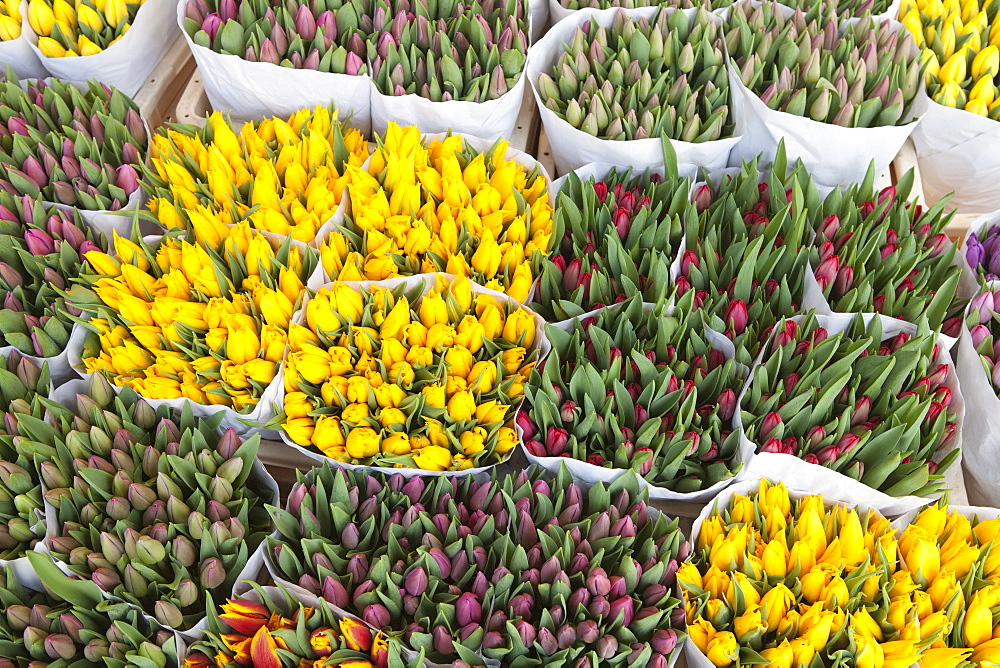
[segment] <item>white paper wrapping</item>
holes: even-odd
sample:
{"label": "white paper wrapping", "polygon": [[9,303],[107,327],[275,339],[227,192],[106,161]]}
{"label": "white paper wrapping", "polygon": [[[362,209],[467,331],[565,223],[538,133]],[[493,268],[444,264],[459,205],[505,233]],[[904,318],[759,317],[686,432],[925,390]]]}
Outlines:
{"label": "white paper wrapping", "polygon": [[28,22],[27,0],[23,0],[20,4],[20,11],[23,25],[21,34],[16,40],[0,41],[0,76],[5,76],[7,67],[11,67],[17,79],[43,78],[48,74],[31,45],[27,37],[27,32],[30,28]]}
{"label": "white paper wrapping", "polygon": [[335,103],[339,119],[347,125],[369,135],[371,128],[371,80],[367,74],[355,76],[284,67],[269,63],[251,62],[235,55],[225,55],[195,44],[184,28],[185,3],[174,3],[176,14],[175,23],[180,29],[195,58],[212,109],[230,114],[233,119],[247,121],[273,116],[286,117],[302,109]]}
{"label": "white paper wrapping", "polygon": [[[320,453],[306,449],[292,441],[284,429],[279,429],[280,439],[287,445],[316,461],[318,465],[327,462],[334,467],[384,472],[391,475],[398,473],[408,477],[419,476],[466,476],[489,471],[508,460],[516,448],[500,461],[491,465],[441,473],[419,469],[382,467],[360,465],[334,460]],[[381,281],[341,281],[358,292],[363,292],[373,286],[392,289],[405,284],[407,291],[421,285],[421,297],[433,290],[437,275],[454,281],[454,275],[442,274],[424,274],[408,277],[388,279]],[[544,359],[550,349],[544,330],[545,323],[542,318],[505,294],[471,283],[472,293],[490,295],[502,302],[509,302],[532,314],[536,326],[534,343],[529,350],[538,350],[538,361]],[[310,300],[308,296],[301,307],[293,316],[292,322],[304,325],[306,308]],[[282,380],[276,402],[278,410],[282,410],[284,399],[284,384]],[[517,406],[511,408],[510,416],[515,414]],[[278,379],[283,379],[284,368],[279,374]],[[334,283],[329,283],[326,287],[332,287]],[[415,302],[410,308],[418,307]]]}
{"label": "white paper wrapping", "polygon": [[512,136],[523,100],[526,74],[522,71],[515,85],[497,99],[481,102],[455,100],[436,102],[414,94],[391,96],[382,94],[373,83],[371,87],[371,110],[372,132],[379,134],[384,133],[389,122],[393,121],[401,125],[415,125],[424,133],[452,132],[473,135],[487,139],[494,139]]}
{"label": "white paper wrapping", "polygon": [[[278,506],[279,501],[279,488],[273,477],[268,473],[259,459],[255,459],[251,472],[245,484],[257,486],[263,504]],[[46,539],[38,542],[33,551],[52,556],[54,562],[59,569],[70,577],[81,579],[68,565],[53,555],[47,545],[48,539],[59,536],[61,532],[57,510],[45,499]],[[87,386],[84,380],[75,380],[57,389],[51,398],[68,407],[75,408],[76,404],[75,397],[76,393],[86,393]],[[236,580],[255,580],[264,566],[264,556],[261,549],[256,549],[248,555],[247,562]],[[188,630],[182,631],[160,624],[164,628],[180,635],[183,640],[199,640],[207,626],[207,618],[202,618]],[[101,590],[105,599],[113,601],[123,601],[120,597]],[[151,617],[150,611],[143,610],[147,617]],[[43,492],[47,491],[43,483]]]}
{"label": "white paper wrapping", "polygon": [[[615,8],[603,10],[586,9],[574,11],[573,15],[553,26],[529,51],[526,71],[550,145],[557,172],[562,175],[573,168],[596,162],[604,162],[641,169],[662,166],[664,162],[661,140],[657,138],[621,141],[601,139],[575,128],[544,106],[537,84],[540,74],[549,72],[564,50],[563,42],[568,43],[577,27],[588,25],[592,18],[601,26],[611,26],[619,11],[633,18],[652,18],[661,10],[657,6],[630,10]],[[711,170],[726,167],[732,149],[739,143],[743,130],[742,120],[731,105],[730,111],[735,121],[734,136],[714,141],[695,143],[671,140],[678,162],[701,166]],[[689,10],[682,10],[688,17],[698,12],[695,8]]]}
{"label": "white paper wrapping", "polygon": [[[808,485],[807,489],[838,489],[849,498],[868,503],[888,516],[898,515],[928,503],[928,499],[914,496],[892,497],[843,474],[821,465],[810,464],[795,456],[775,453],[758,453],[751,458],[739,479],[766,477],[787,482],[796,481],[797,485]],[[950,355],[944,345],[940,345],[936,363],[946,363],[952,368],[944,384],[953,392],[949,410],[954,411],[957,429],[952,441],[935,459],[941,459],[953,450],[961,447],[963,426],[966,413],[958,378]],[[943,482],[953,501],[962,504],[967,502],[961,454],[945,474]],[[817,325],[824,328],[832,335],[848,330],[856,314],[817,315]],[[916,325],[879,315],[882,321],[883,341],[903,332],[913,335],[916,331]],[[746,437],[742,421],[743,401],[752,381],[752,376],[738,398],[738,408],[734,417],[734,426],[741,431],[742,446],[756,452],[756,446]],[[754,368],[761,363],[773,339],[773,333]],[[788,319],[800,324],[805,320],[806,316],[798,316]],[[866,324],[876,316],[872,314],[861,314]]]}
{"label": "white paper wrapping", "polygon": [[[736,118],[742,119],[745,127],[742,140],[732,153],[730,164],[737,165],[742,161],[762,152],[769,162],[774,156],[779,144],[783,139],[789,164],[801,159],[816,182],[825,186],[846,185],[862,181],[867,173],[870,161],[874,161],[876,174],[881,174],[886,170],[906,140],[918,125],[917,119],[905,125],[867,128],[846,128],[771,109],[754,93],[744,86],[734,65],[730,61],[729,68],[730,89]],[[911,118],[918,119],[925,113],[928,100],[922,88],[907,113]]]}
{"label": "white paper wrapping", "polygon": [[[514,425],[521,443],[522,452],[529,462],[536,464],[555,474],[559,471],[560,466],[565,464],[576,480],[591,485],[599,483],[609,484],[629,471],[622,469],[598,466],[570,457],[538,457],[529,452],[524,445],[523,431],[519,425]],[[640,487],[647,489],[650,501],[670,501],[703,504],[715,497],[720,491],[737,480],[737,476],[724,479],[700,491],[683,493],[674,491],[649,482],[637,475]],[[731,340],[705,326],[704,335],[714,349],[720,351],[727,360],[735,358],[735,348]],[[618,306],[614,305],[600,309],[551,325],[564,331],[572,332],[577,321],[591,317]],[[747,450],[742,443],[735,454],[733,466],[745,467],[753,456],[753,449]],[[736,370],[745,381],[749,372],[746,366],[736,363]],[[648,313],[658,306],[652,303],[643,303],[643,312]],[[664,314],[669,316],[675,314],[672,304]]]}
{"label": "white paper wrapping", "polygon": [[171,19],[176,4],[170,0],[147,0],[137,13],[134,21],[119,41],[95,55],[50,58],[42,55],[37,46],[38,37],[31,28],[25,12],[22,30],[25,32],[31,48],[48,72],[53,76],[75,82],[97,79],[120,90],[131,98],[138,92],[175,39],[177,28]]}
{"label": "white paper wrapping", "polygon": [[[43,363],[47,363],[51,379],[54,385],[58,386],[62,383],[79,377],[77,371],[73,368],[69,350],[75,346],[82,347],[87,335],[86,329],[78,324],[74,323],[70,332],[70,337],[66,348],[57,356],[45,358],[26,354],[19,351],[22,356],[35,362],[40,367]],[[2,346],[0,350],[0,354],[5,358],[17,349],[13,346]]]}
{"label": "white paper wrapping", "polygon": [[1000,210],[979,217],[971,223],[959,243],[958,263],[963,273],[959,286],[959,296],[970,299],[980,291],[980,287],[976,269],[969,264],[967,253],[969,239],[974,233],[981,241],[989,227],[1000,224]]}
{"label": "white paper wrapping", "polygon": [[929,99],[927,111],[912,135],[925,196],[928,202],[933,203],[949,193],[956,193],[948,206],[969,212],[994,211],[1000,201],[1000,123],[964,110],[944,106]]}

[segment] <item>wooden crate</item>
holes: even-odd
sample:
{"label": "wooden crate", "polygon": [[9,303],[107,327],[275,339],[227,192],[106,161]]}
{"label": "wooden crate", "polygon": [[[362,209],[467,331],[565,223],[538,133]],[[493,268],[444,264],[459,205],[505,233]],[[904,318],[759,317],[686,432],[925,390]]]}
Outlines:
{"label": "wooden crate", "polygon": [[175,107],[179,98],[195,68],[194,60],[183,36],[179,35],[150,75],[134,99],[151,130],[154,131],[162,125],[175,119]]}
{"label": "wooden crate", "polygon": [[200,72],[195,68],[193,74],[179,95],[176,107],[176,120],[180,123],[203,125],[206,119],[206,115],[213,111],[201,80]]}

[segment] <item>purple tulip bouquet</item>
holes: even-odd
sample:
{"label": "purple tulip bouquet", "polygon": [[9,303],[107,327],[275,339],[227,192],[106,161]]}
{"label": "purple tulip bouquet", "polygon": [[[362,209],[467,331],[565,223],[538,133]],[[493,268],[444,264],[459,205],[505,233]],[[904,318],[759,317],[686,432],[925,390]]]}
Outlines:
{"label": "purple tulip bouquet", "polygon": [[553,479],[536,470],[476,481],[469,478],[424,478],[321,467],[298,480],[288,497],[287,510],[271,509],[279,532],[267,541],[267,565],[277,580],[295,584],[353,614],[437,662],[464,662],[457,665],[483,665],[486,658],[527,665],[624,665],[666,667],[683,636],[684,609],[671,594],[678,565],[691,551],[675,522],[649,508],[635,476],[629,473],[613,484],[581,488],[564,468]]}

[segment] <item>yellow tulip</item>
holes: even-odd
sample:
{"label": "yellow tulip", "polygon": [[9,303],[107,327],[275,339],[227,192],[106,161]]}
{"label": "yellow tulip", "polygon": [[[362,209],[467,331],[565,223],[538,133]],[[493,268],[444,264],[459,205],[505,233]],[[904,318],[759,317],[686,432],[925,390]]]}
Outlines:
{"label": "yellow tulip", "polygon": [[724,632],[716,633],[714,637],[709,641],[706,654],[709,660],[716,666],[726,666],[738,661],[739,651],[739,645],[734,634],[725,630]]}
{"label": "yellow tulip", "polygon": [[775,539],[768,542],[761,557],[765,573],[770,577],[776,577],[783,578],[787,575],[788,569],[788,550],[783,540],[779,540]]}
{"label": "yellow tulip", "polygon": [[387,454],[394,455],[405,455],[411,453],[411,446],[409,437],[404,433],[400,432],[396,432],[383,439],[382,444],[382,451]]}
{"label": "yellow tulip", "polygon": [[796,603],[796,599],[793,593],[783,584],[779,583],[764,593],[760,604],[767,621],[767,628],[771,629],[777,627],[779,622]]}
{"label": "yellow tulip", "polygon": [[[455,344],[456,333],[453,326],[445,324],[435,324],[429,328],[427,336],[427,347],[441,353]],[[412,352],[416,348],[411,348]]]}
{"label": "yellow tulip", "polygon": [[85,26],[96,32],[100,32],[104,27],[104,22],[100,14],[96,10],[85,4],[81,4],[76,8],[77,19],[80,25]]}
{"label": "yellow tulip", "polygon": [[983,604],[975,601],[968,606],[963,624],[963,640],[968,647],[975,648],[993,638],[993,617],[990,608]]}
{"label": "yellow tulip", "polygon": [[0,15],[0,40],[7,41],[19,38],[21,34],[21,22],[19,17],[14,17],[6,15]]}
{"label": "yellow tulip", "polygon": [[424,296],[419,307],[419,314],[422,324],[429,329],[436,325],[446,325],[450,322],[445,301],[439,293],[431,292]]}
{"label": "yellow tulip", "polygon": [[[30,26],[35,33],[40,36],[46,36],[51,34],[55,18],[52,9],[46,0],[30,0],[28,7],[28,17]],[[38,45],[41,49],[41,38]]]}
{"label": "yellow tulip", "polygon": [[346,448],[348,456],[354,459],[363,459],[372,457],[378,454],[380,450],[381,439],[376,431],[369,427],[355,427],[349,433],[346,440]]}
{"label": "yellow tulip", "polygon": [[307,417],[287,419],[282,426],[282,427],[292,441],[301,446],[307,446],[311,444],[314,431],[314,423],[312,419]]}
{"label": "yellow tulip", "polygon": [[451,466],[452,460],[451,454],[446,448],[434,445],[430,445],[422,448],[413,455],[414,461],[418,468],[429,471],[445,471]]}
{"label": "yellow tulip", "polygon": [[709,621],[701,617],[697,617],[694,622],[688,625],[688,632],[691,640],[699,650],[707,655],[709,644],[716,634],[716,630]]}
{"label": "yellow tulip", "polygon": [[449,419],[453,422],[462,422],[471,419],[476,413],[477,405],[474,398],[470,392],[466,391],[458,392],[449,399],[447,406]]}
{"label": "yellow tulip", "polygon": [[518,309],[509,315],[504,325],[503,334],[504,339],[524,347],[529,347],[534,343],[536,325],[533,315],[524,309]]}
{"label": "yellow tulip", "polygon": [[690,589],[700,590],[704,589],[703,579],[697,567],[691,562],[684,562],[678,568],[676,574],[676,580],[684,587]]}
{"label": "yellow tulip", "polygon": [[787,639],[783,639],[778,647],[763,649],[760,653],[762,657],[768,661],[768,665],[774,668],[792,668],[794,659],[794,653],[791,645]]}
{"label": "yellow tulip", "polygon": [[851,636],[855,643],[856,648],[854,659],[856,668],[881,668],[884,664],[884,652],[880,644],[870,637],[852,631]]}
{"label": "yellow tulip", "polygon": [[312,438],[312,443],[323,452],[329,454],[335,453],[340,454],[340,448],[344,448],[346,443],[343,433],[340,419],[335,416],[328,415],[324,415],[317,418]]}
{"label": "yellow tulip", "polygon": [[[970,656],[973,652],[973,649],[961,648],[932,648],[924,651],[920,656],[919,660],[921,665],[932,666],[936,668],[957,668],[963,664]],[[1000,654],[995,658],[1000,659]],[[982,665],[989,665],[984,662]]]}
{"label": "yellow tulip", "polygon": [[751,637],[761,634],[766,630],[762,618],[762,614],[758,605],[748,607],[747,611],[733,620],[733,626],[737,639],[742,643],[748,642]]}
{"label": "yellow tulip", "polygon": [[60,43],[53,39],[48,37],[43,36],[38,38],[38,42],[37,45],[43,56],[51,58],[64,57],[62,56],[70,55],[64,47]]}

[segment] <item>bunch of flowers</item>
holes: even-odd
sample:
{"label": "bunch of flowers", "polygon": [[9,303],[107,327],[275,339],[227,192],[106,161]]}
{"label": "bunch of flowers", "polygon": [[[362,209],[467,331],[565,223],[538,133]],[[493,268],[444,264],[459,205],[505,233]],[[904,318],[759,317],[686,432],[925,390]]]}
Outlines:
{"label": "bunch of flowers", "polygon": [[1000,662],[1000,640],[994,637],[993,614],[1000,611],[1000,552],[995,550],[1000,529],[1000,518],[983,519],[972,512],[963,512],[943,504],[924,508],[899,537],[899,553],[909,570],[908,577],[899,577],[899,587],[912,590],[920,621],[921,637],[929,637],[936,633],[940,634],[934,645],[938,661],[923,664],[947,667],[965,665],[988,666]]}
{"label": "bunch of flowers", "polygon": [[139,189],[139,175],[148,143],[147,132],[135,103],[121,92],[92,81],[85,92],[64,81],[53,79],[49,83],[39,80],[28,83],[24,88],[15,80],[0,82],[0,92],[8,109],[0,128],[0,188],[14,196],[26,195],[87,210],[117,210],[125,207],[131,195]]}
{"label": "bunch of flowers", "polygon": [[104,600],[97,587],[69,580],[55,570],[43,555],[32,554],[32,563],[42,575],[47,590],[40,592],[25,588],[10,568],[0,569],[0,645],[5,666],[92,666],[99,665],[117,668],[128,666],[166,666],[177,661],[174,635],[127,603]]}
{"label": "bunch of flowers", "polygon": [[28,18],[32,29],[38,37],[38,48],[45,57],[86,56],[97,54],[118,42],[132,25],[138,12],[146,0],[137,0],[130,2],[122,0],[35,0],[28,0]]}
{"label": "bunch of flowers", "polygon": [[522,0],[467,0],[438,3],[436,13],[418,5],[412,10],[404,8],[409,2],[376,2],[374,29],[367,46],[373,80],[380,93],[397,96],[413,93],[433,101],[458,100],[480,102],[497,99],[515,85],[523,71],[527,55],[528,35],[526,12],[527,3]]}
{"label": "bunch of flowers", "polygon": [[21,0],[4,0],[0,5],[0,41],[8,41],[18,39],[21,35],[22,30],[21,28],[22,18],[20,10]]}
{"label": "bunch of flowers", "polygon": [[941,454],[955,437],[957,416],[951,407],[953,391],[946,383],[952,370],[940,360],[935,335],[922,326],[913,337],[904,332],[894,335],[883,334],[883,320],[877,315],[867,323],[858,315],[844,332],[830,334],[812,314],[799,322],[788,320],[778,326],[768,355],[754,372],[740,407],[747,437],[758,446],[758,451],[791,455],[833,469],[893,496],[928,495],[943,490],[942,475],[960,454],[956,448],[942,458]]}
{"label": "bunch of flowers", "polygon": [[857,18],[873,15],[880,15],[889,11],[893,4],[890,0],[824,0],[817,2],[817,0],[783,0],[781,4],[789,7],[802,9],[809,18],[834,16],[842,20]]}
{"label": "bunch of flowers", "polygon": [[460,136],[423,141],[416,127],[391,124],[371,159],[367,174],[353,169],[348,189],[352,213],[320,248],[325,270],[335,280],[375,280],[433,272],[447,272],[509,295],[519,302],[525,302],[552,242],[552,213],[546,179],[537,166],[529,170],[505,156],[508,144],[500,140],[484,151],[476,150]]}
{"label": "bunch of flowers", "polygon": [[798,313],[803,296],[803,280],[808,261],[806,246],[812,233],[802,212],[820,206],[820,196],[801,164],[786,177],[787,162],[781,146],[771,168],[761,171],[756,160],[745,164],[739,174],[725,177],[717,184],[702,184],[695,189],[693,199],[700,214],[697,224],[686,227],[686,249],[677,260],[676,294],[681,297],[691,291],[695,292],[694,305],[706,314],[706,324],[732,340],[736,348],[736,361],[747,366],[753,364],[774,326],[780,319]]}
{"label": "bunch of flowers", "polygon": [[[48,417],[46,406],[38,399],[48,396],[51,386],[47,365],[40,366],[32,360],[24,358],[15,351],[0,359],[0,408],[3,412],[3,424],[0,428],[0,560],[12,560],[24,556],[45,534],[45,524],[42,516],[43,500],[39,472],[28,448],[18,446],[27,434],[18,419],[25,416],[24,425],[36,420],[41,421]],[[41,463],[43,472],[48,465]]]}
{"label": "bunch of flowers", "polygon": [[89,288],[76,294],[73,301],[90,319],[84,321],[92,331],[81,354],[86,372],[103,374],[117,385],[130,387],[147,399],[187,398],[197,403],[227,406],[238,412],[251,411],[276,375],[285,351],[289,322],[304,293],[304,284],[319,262],[314,251],[293,246],[290,239],[276,249],[244,221],[234,226],[219,246],[207,246],[165,236],[155,250],[144,242],[137,244],[115,235],[114,244],[119,259],[94,251],[86,254],[97,274],[84,276]]}
{"label": "bunch of flowers", "polygon": [[835,15],[822,15],[809,21],[799,8],[791,18],[785,18],[780,5],[769,3],[755,6],[749,2],[733,5],[727,21],[726,44],[744,85],[759,97],[769,108],[843,127],[869,127],[903,125],[913,121],[912,104],[920,89],[923,60],[907,30],[895,27],[887,21],[878,22],[869,17],[839,26]]}
{"label": "bunch of flowers", "polygon": [[937,654],[927,648],[941,636],[938,630],[925,629],[917,617],[917,595],[905,584],[909,573],[899,569],[896,554],[902,551],[889,522],[873,510],[865,512],[842,505],[828,507],[821,494],[792,499],[783,484],[773,485],[762,479],[757,493],[735,494],[724,507],[715,506],[700,527],[694,561],[683,564],[676,574],[688,608],[688,634],[695,645],[718,667],[761,663],[777,666],[836,666],[847,660],[858,666],[953,665],[936,662]]}
{"label": "bunch of flowers", "polygon": [[605,305],[625,301],[626,295],[641,294],[644,301],[652,303],[666,296],[670,283],[670,265],[681,240],[684,228],[694,223],[697,212],[687,196],[691,183],[669,173],[665,179],[656,174],[632,175],[631,171],[618,172],[615,168],[601,180],[581,180],[575,172],[570,172],[560,190],[554,216],[554,237],[561,240],[549,261],[544,263],[540,278],[538,294],[531,307],[552,322],[578,316]]}
{"label": "bunch of flowers", "polygon": [[943,212],[947,199],[942,200],[925,212],[920,204],[906,201],[912,176],[896,186],[877,191],[871,187],[872,177],[864,184],[831,194],[815,212],[817,245],[810,253],[813,273],[820,288],[834,311],[847,313],[872,311],[916,323],[925,316],[933,329],[942,329],[945,334],[956,337],[961,328],[961,317],[954,313],[962,307],[953,308],[961,272],[953,262],[957,248],[943,232],[952,215]]}
{"label": "bunch of flowers", "polygon": [[[219,416],[208,421],[194,418],[189,404],[176,416],[166,405],[155,409],[128,389],[116,396],[108,381],[98,374],[90,378],[87,394],[78,394],[67,434],[48,449],[52,466],[45,471],[45,497],[56,515],[58,531],[45,539],[51,554],[77,575],[91,580],[103,590],[137,606],[166,626],[185,630],[204,617],[206,596],[217,599],[230,593],[249,557],[271,528],[264,504],[275,500],[264,479],[252,473],[260,438],[243,441],[231,429],[218,436]],[[44,453],[41,443],[33,446]]]}
{"label": "bunch of flowers", "polygon": [[742,379],[733,359],[727,359],[706,340],[701,314],[692,311],[692,292],[669,309],[663,301],[647,311],[638,297],[587,320],[575,321],[570,332],[549,325],[546,331],[554,349],[528,383],[526,407],[516,416],[529,454],[541,457],[569,457],[598,466],[634,470],[653,485],[679,492],[696,492],[733,475],[730,463],[738,449],[739,434],[732,431],[731,420],[736,408],[736,390]]}
{"label": "bunch of flowers", "polygon": [[102,250],[103,240],[75,215],[44,204],[28,196],[17,198],[0,191],[0,293],[2,300],[0,311],[0,344],[13,346],[23,353],[40,357],[55,357],[67,348],[73,323],[67,314],[79,315],[79,310],[67,304],[63,295],[71,280],[80,274],[86,252]]}
{"label": "bunch of flowers", "polygon": [[287,511],[273,510],[280,536],[268,539],[267,558],[275,576],[317,593],[412,648],[425,651],[430,660],[483,665],[483,657],[514,665],[599,665],[666,666],[683,635],[672,629],[683,621],[683,610],[670,594],[677,566],[691,551],[675,523],[648,508],[637,478],[630,474],[608,487],[602,484],[581,490],[564,468],[552,481],[524,472],[478,483],[470,478],[412,478],[321,467],[292,487]]}
{"label": "bunch of flowers", "polygon": [[981,3],[977,0],[902,0],[900,7],[900,20],[907,28],[922,51],[928,94],[939,104],[969,111],[996,120],[1000,119],[1000,106],[997,102],[996,78],[1000,72],[1000,24],[988,3]]}
{"label": "bunch of flowers", "polygon": [[383,466],[402,466],[434,471],[457,470],[494,464],[504,459],[518,441],[511,422],[537,357],[535,316],[514,302],[472,292],[468,279],[447,280],[440,276],[432,289],[421,297],[423,282],[408,292],[405,284],[393,289],[374,286],[360,290],[341,282],[323,289],[305,306],[305,326],[293,324],[289,336],[289,353],[284,364],[284,432],[298,445],[313,448],[338,461]]}
{"label": "bunch of flowers", "polygon": [[1000,280],[1000,225],[994,224],[986,224],[980,229],[971,232],[965,243],[965,254],[969,265],[979,278],[989,281]]}
{"label": "bunch of flowers", "polygon": [[223,54],[229,54],[254,62],[262,62],[292,68],[351,75],[367,73],[365,37],[371,29],[371,18],[365,15],[364,3],[339,0],[316,0],[302,3],[292,0],[281,2],[267,2],[263,0],[189,0],[185,3],[184,28],[195,44]]}
{"label": "bunch of flowers", "polygon": [[731,136],[733,129],[729,111],[729,91],[722,33],[718,18],[703,8],[689,18],[684,12],[662,9],[652,20],[631,18],[623,11],[618,13],[610,29],[599,25],[596,20],[578,28],[549,73],[540,75],[538,86],[542,103],[575,128],[597,137],[614,140],[631,140],[662,137],[689,142],[704,142]]}
{"label": "bunch of flowers", "polygon": [[990,379],[995,391],[1000,395],[1000,372],[998,368],[1000,360],[1000,312],[1000,289],[993,287],[985,287],[970,302],[966,323],[970,330],[971,339],[976,351],[979,355],[986,373]]}
{"label": "bunch of flowers", "polygon": [[245,126],[237,134],[228,120],[215,111],[204,127],[178,125],[154,136],[151,149],[152,167],[146,172],[153,198],[149,205],[155,219],[168,229],[192,229],[198,239],[217,246],[232,226],[244,220],[257,229],[310,243],[340,204],[353,167],[360,167],[369,157],[368,145],[360,131],[342,128],[333,109],[319,106],[314,110],[303,109],[286,120],[271,117]]}
{"label": "bunch of flowers", "polygon": [[[626,9],[633,9],[643,7],[664,5],[665,3],[652,0],[560,0],[561,7],[571,10],[576,10],[588,8],[599,9],[607,9],[615,7]],[[694,0],[672,0],[666,5],[683,9],[702,6],[712,9],[722,9],[733,4],[732,0],[711,0],[711,2],[698,2]]]}
{"label": "bunch of flowers", "polygon": [[[336,613],[326,601],[318,599],[307,604],[283,587],[263,588],[251,582],[252,590],[221,605],[221,614],[211,610],[206,637],[193,645],[184,663],[184,668],[223,668],[250,665],[260,668],[281,668],[285,666],[309,666],[317,668],[381,668],[407,665],[400,654],[398,642],[390,642],[382,633],[374,631],[362,621]],[[422,658],[411,665],[423,665]]]}

